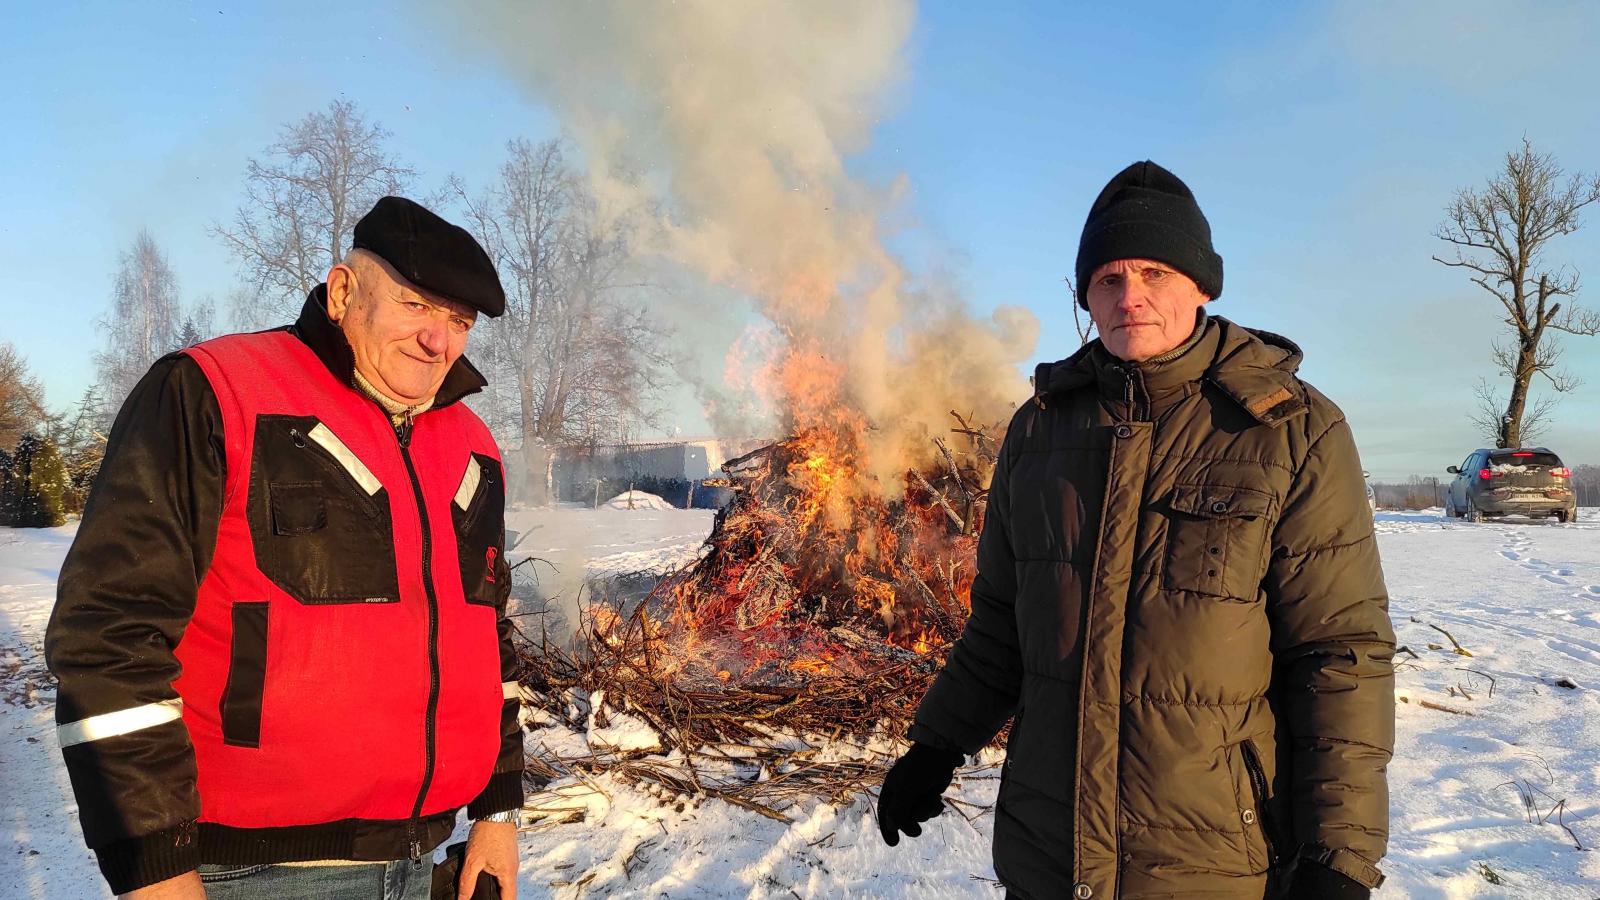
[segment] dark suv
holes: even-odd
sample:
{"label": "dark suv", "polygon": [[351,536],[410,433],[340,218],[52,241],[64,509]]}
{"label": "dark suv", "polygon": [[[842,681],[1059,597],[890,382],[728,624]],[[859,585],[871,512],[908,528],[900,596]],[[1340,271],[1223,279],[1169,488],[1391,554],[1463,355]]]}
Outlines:
{"label": "dark suv", "polygon": [[1571,485],[1571,472],[1552,450],[1541,448],[1478,449],[1459,466],[1450,466],[1446,472],[1456,475],[1445,498],[1445,514],[1472,521],[1511,514],[1532,517],[1553,517],[1564,523],[1576,520],[1576,497]]}

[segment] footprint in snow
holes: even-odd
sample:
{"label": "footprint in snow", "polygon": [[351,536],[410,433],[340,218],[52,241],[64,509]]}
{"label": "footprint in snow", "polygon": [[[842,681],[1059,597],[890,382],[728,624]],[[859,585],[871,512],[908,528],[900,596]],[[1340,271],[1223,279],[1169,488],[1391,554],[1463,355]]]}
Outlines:
{"label": "footprint in snow", "polygon": [[1595,650],[1594,645],[1582,641],[1570,642],[1559,639],[1553,638],[1545,641],[1546,646],[1556,653],[1575,660],[1592,663],[1600,663],[1600,653]]}

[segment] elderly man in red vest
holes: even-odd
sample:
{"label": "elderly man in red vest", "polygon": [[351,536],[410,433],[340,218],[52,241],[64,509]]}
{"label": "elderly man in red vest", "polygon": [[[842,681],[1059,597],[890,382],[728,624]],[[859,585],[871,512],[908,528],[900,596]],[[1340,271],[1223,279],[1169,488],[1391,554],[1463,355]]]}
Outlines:
{"label": "elderly man in red vest", "polygon": [[86,838],[112,891],[139,898],[355,897],[412,900],[429,896],[432,852],[449,835],[462,805],[474,820],[459,883],[490,874],[509,898],[516,890],[517,851],[514,810],[522,804],[522,742],[506,605],[512,578],[503,556],[504,481],[498,449],[482,421],[460,401],[486,383],[462,355],[475,319],[503,313],[504,293],[491,261],[470,234],[408,199],[385,197],[355,226],[353,250],[311,294],[293,326],[218,338],[159,360],[128,397],[112,430],[103,467],[62,572],[45,652],[58,681],[57,728]]}

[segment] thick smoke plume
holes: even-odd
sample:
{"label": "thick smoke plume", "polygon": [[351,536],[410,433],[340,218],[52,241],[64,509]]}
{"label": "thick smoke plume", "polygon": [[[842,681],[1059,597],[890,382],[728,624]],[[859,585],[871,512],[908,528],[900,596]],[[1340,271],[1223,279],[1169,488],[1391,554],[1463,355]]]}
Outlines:
{"label": "thick smoke plume", "polygon": [[915,19],[913,5],[905,0],[804,2],[675,2],[472,0],[450,6],[450,21],[477,54],[487,53],[554,112],[583,149],[602,210],[658,209],[648,249],[711,282],[749,297],[772,329],[753,360],[748,341],[731,351],[735,378],[751,378],[764,390],[787,431],[829,426],[862,434],[861,489],[897,494],[902,472],[934,452],[930,435],[948,433],[952,408],[990,422],[1002,422],[1028,388],[1016,367],[1032,352],[1038,328],[1031,313],[1006,306],[982,321],[937,291],[917,290],[883,243],[882,223],[904,185],[876,188],[851,177],[843,161],[865,147],[891,90],[905,73],[904,47]]}

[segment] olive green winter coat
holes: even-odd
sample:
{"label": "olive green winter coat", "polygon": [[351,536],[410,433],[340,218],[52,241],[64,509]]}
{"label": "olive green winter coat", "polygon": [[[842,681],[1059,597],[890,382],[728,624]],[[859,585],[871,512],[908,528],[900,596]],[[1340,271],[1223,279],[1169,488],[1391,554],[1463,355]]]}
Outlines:
{"label": "olive green winter coat", "polygon": [[1195,335],[1173,360],[1132,364],[1112,358],[1097,340],[1067,360],[1038,367],[1035,398],[1012,419],[994,475],[967,627],[919,709],[912,739],[975,753],[1015,714],[996,812],[995,869],[1008,888],[1025,898],[1262,898],[1285,863],[1307,855],[1365,884],[1376,885],[1389,822],[1386,771],[1393,743],[1393,634],[1361,469],[1349,426],[1334,403],[1294,376],[1302,355],[1289,340],[1201,314]]}

